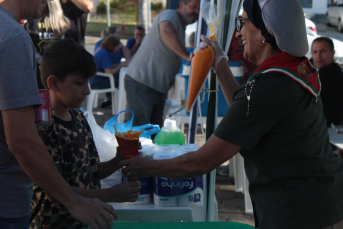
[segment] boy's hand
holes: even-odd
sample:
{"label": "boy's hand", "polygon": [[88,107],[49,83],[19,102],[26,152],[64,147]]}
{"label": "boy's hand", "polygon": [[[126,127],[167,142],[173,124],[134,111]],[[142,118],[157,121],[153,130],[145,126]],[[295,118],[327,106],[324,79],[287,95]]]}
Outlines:
{"label": "boy's hand", "polygon": [[118,151],[116,153],[115,160],[117,163],[123,160],[123,158],[119,147],[120,146],[116,147],[116,151]]}
{"label": "boy's hand", "polygon": [[113,201],[116,202],[134,202],[138,200],[138,196],[140,195],[139,191],[141,188],[140,183],[141,185],[140,181],[134,181],[132,182],[128,182],[116,185],[108,189],[108,195],[110,195],[110,198],[113,197]]}

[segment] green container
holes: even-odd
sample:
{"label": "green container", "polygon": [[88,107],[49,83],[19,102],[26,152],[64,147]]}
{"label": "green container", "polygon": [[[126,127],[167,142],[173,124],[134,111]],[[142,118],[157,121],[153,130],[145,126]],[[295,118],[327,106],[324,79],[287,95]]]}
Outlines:
{"label": "green container", "polygon": [[164,123],[164,127],[160,130],[156,136],[155,135],[154,141],[157,145],[176,144],[185,144],[185,138],[181,130],[177,127],[176,126],[176,122],[173,120],[166,119]]}

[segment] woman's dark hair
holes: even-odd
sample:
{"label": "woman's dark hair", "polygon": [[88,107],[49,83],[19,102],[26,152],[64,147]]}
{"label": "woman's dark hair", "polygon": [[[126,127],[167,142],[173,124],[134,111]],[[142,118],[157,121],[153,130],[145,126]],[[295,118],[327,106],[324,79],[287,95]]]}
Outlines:
{"label": "woman's dark hair", "polygon": [[74,74],[79,75],[85,78],[93,77],[97,71],[95,62],[93,57],[83,46],[76,42],[71,39],[63,39],[52,42],[45,49],[42,59],[40,67],[41,77],[42,82],[45,88],[48,89],[47,80],[50,75],[53,75],[57,77],[57,79],[63,82],[69,74]]}

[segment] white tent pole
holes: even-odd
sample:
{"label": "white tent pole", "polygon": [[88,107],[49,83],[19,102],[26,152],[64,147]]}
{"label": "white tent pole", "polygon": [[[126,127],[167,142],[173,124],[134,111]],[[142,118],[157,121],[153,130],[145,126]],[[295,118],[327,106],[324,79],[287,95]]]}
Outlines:
{"label": "white tent pole", "polygon": [[107,26],[109,27],[111,24],[111,20],[110,17],[111,19],[110,14],[110,1],[108,0],[106,0],[106,7],[107,21]]}
{"label": "white tent pole", "polygon": [[232,5],[230,13],[229,30],[227,36],[225,47],[223,47],[223,48],[226,54],[228,52],[229,48],[232,38],[232,36],[234,32],[235,26],[234,27],[235,19],[235,18],[242,4],[243,0],[238,1],[232,1]]}
{"label": "white tent pole", "polygon": [[152,27],[151,26],[151,0],[147,0],[148,8],[147,6],[148,12],[148,28]]}

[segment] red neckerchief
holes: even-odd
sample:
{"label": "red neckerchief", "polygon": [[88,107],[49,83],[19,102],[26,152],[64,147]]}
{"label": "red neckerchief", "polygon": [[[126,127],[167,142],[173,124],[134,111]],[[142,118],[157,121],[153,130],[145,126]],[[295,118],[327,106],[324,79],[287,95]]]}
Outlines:
{"label": "red neckerchief", "polygon": [[253,75],[248,80],[252,79],[255,74],[259,72],[264,73],[271,72],[273,71],[282,73],[287,76],[291,78],[298,83],[313,95],[317,100],[321,89],[321,83],[320,83],[318,71],[314,68],[306,57],[294,57],[284,52],[277,54],[270,57],[266,60],[255,70]]}

